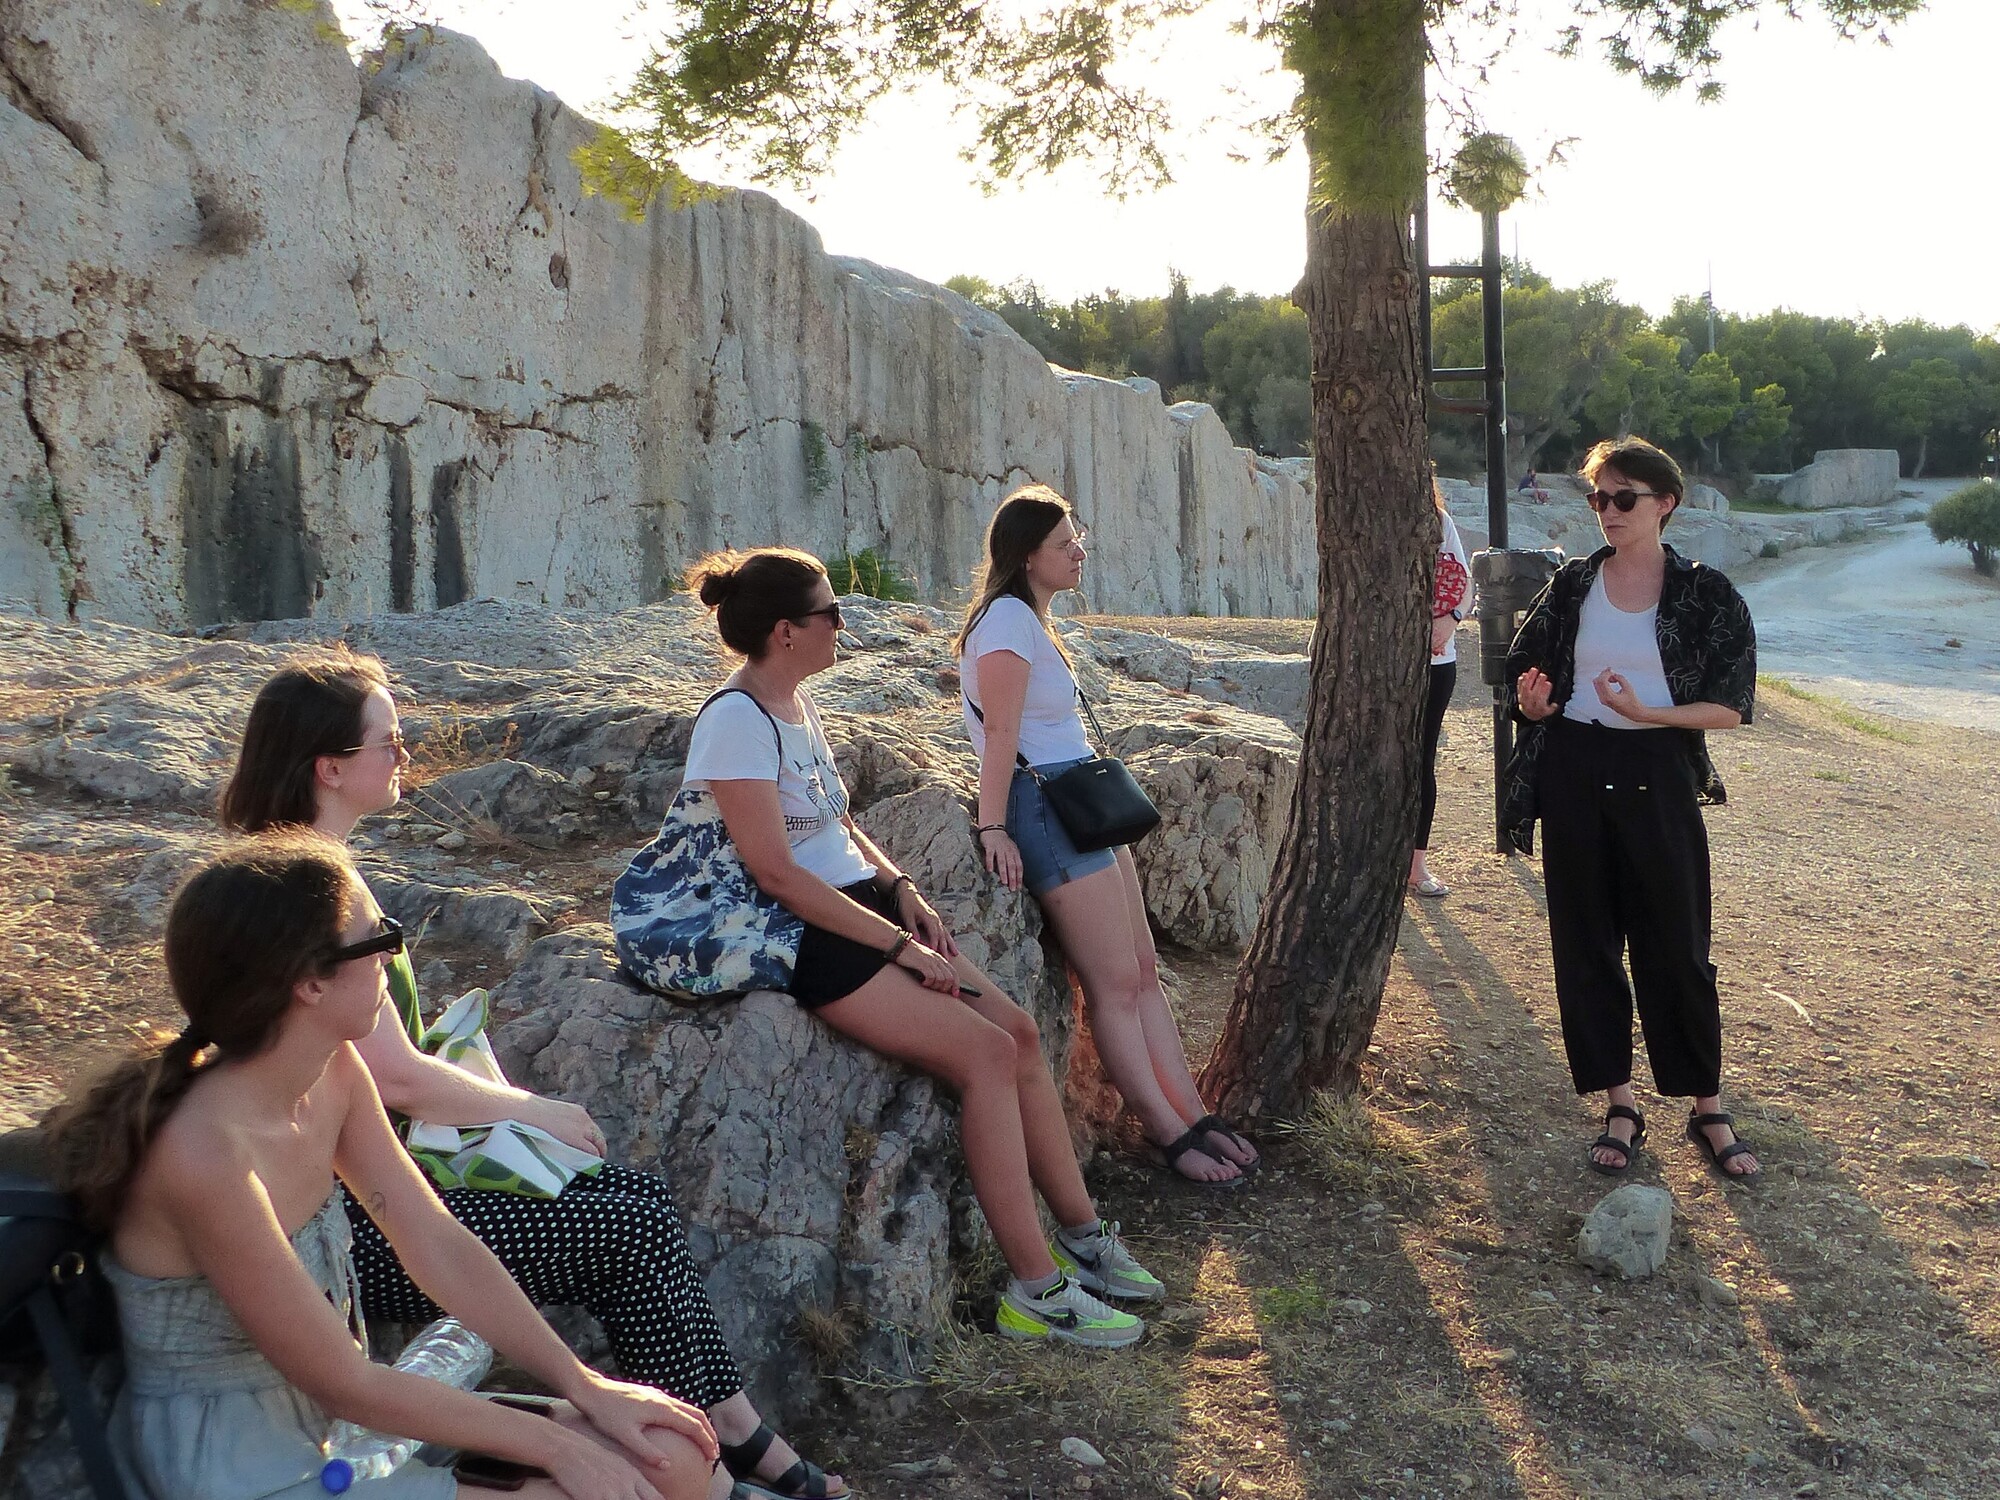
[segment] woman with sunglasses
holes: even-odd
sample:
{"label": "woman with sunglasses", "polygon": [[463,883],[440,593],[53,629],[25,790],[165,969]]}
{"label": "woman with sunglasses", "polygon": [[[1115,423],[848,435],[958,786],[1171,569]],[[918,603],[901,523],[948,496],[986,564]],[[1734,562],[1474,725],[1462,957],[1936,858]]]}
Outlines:
{"label": "woman with sunglasses", "polygon": [[980,761],[976,832],[987,866],[1010,890],[1025,886],[1039,903],[1081,985],[1095,1042],[1106,1071],[1171,1170],[1205,1187],[1238,1188],[1259,1160],[1254,1146],[1202,1102],[1158,974],[1157,956],[1130,850],[1078,851],[1047,802],[1039,783],[1095,756],[1080,716],[1077,684],[1069,657],[1054,634],[1048,609],[1056,594],[1080,586],[1085,559],[1084,534],[1064,497],[1039,483],[1007,496],[988,525],[983,564],[958,638],[965,724]]}
{"label": "woman with sunglasses", "polygon": [[[580,1364],[483,1245],[451,1218],[391,1131],[368,1072],[353,1050],[384,1008],[386,963],[401,945],[337,846],[305,832],[241,844],[196,872],[175,895],[164,938],[168,978],[189,1022],[173,1041],[144,1048],[71,1096],[47,1121],[56,1178],[110,1236],[104,1269],[118,1302],[127,1376],[111,1428],[129,1487],[142,1500],[240,1500],[318,1497],[332,1419],[546,1470],[519,1492],[549,1500],[718,1500],[728,1476],[711,1474],[717,1443],[702,1413],[653,1389],[606,1378]],[[361,1202],[441,1305],[565,1399],[550,1421],[367,1359],[340,1183]],[[447,1470],[413,1462],[389,1476],[354,1482],[355,1495],[412,1500],[467,1496]]]}
{"label": "woman with sunglasses", "polygon": [[[962,1144],[974,1192],[1012,1275],[996,1313],[997,1330],[1007,1336],[1119,1349],[1142,1337],[1141,1320],[1100,1300],[1101,1296],[1147,1301],[1164,1298],[1166,1288],[1130,1255],[1113,1224],[1102,1222],[1081,1176],[1060,1096],[1042,1053],[1035,1021],[965,957],[937,912],[887,854],[857,826],[806,679],[835,665],[841,614],[823,564],[809,554],[784,547],[712,554],[691,567],[687,584],[713,612],[722,642],[745,660],[696,718],[684,784],[712,795],[728,836],[758,889],[804,921],[790,993],[798,1005],[844,1036],[949,1083],[959,1094]],[[1054,1245],[1044,1239],[1036,1202],[1038,1192],[1059,1226]]]}
{"label": "woman with sunglasses", "polygon": [[1513,644],[1508,665],[1521,732],[1507,776],[1503,821],[1516,848],[1531,853],[1534,819],[1543,822],[1544,873],[1557,995],[1570,1070],[1578,1094],[1606,1093],[1605,1129],[1585,1154],[1593,1170],[1615,1176],[1630,1167],[1646,1127],[1631,1087],[1633,998],[1657,1086],[1664,1096],[1693,1098],[1686,1133],[1723,1177],[1745,1182],[1761,1167],[1720,1106],[1721,1027],[1715,969],[1710,959],[1710,859],[1700,804],[1726,800],[1702,735],[1751,721],[1755,686],[1755,635],[1747,605],[1723,575],[1664,546],[1661,533],[1685,494],[1682,471],[1671,457],[1642,438],[1597,443],[1580,466],[1607,545],[1563,566],[1534,603]]}
{"label": "woman with sunglasses", "polygon": [[[844,1483],[800,1457],[764,1423],[748,1394],[692,1258],[666,1182],[655,1174],[609,1163],[571,1180],[553,1200],[471,1185],[448,1187],[440,1196],[450,1212],[488,1246],[538,1305],[582,1305],[600,1320],[623,1373],[705,1409],[723,1443],[725,1460],[752,1496],[815,1499],[846,1494]],[[221,799],[222,822],[241,833],[305,825],[344,845],[360,820],[396,805],[408,756],[382,662],[338,646],[297,655],[262,687],[251,707],[237,763]],[[585,1109],[480,1078],[418,1049],[425,1026],[415,973],[407,954],[397,953],[388,970],[389,1004],[356,1047],[387,1107],[400,1116],[442,1125],[472,1126],[512,1119],[540,1127],[580,1150],[603,1156],[605,1137]],[[364,1309],[370,1317],[416,1323],[437,1317],[436,1306],[359,1204],[346,1206],[353,1229]]]}

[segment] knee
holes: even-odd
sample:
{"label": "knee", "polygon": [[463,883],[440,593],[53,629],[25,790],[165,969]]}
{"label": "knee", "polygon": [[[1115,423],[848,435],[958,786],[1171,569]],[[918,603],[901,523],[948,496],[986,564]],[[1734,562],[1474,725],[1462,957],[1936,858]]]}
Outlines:
{"label": "knee", "polygon": [[1017,1041],[1011,1029],[988,1021],[981,1017],[961,1050],[957,1052],[952,1081],[962,1089],[978,1083],[1011,1077],[1018,1065],[1019,1053]]}
{"label": "knee", "polygon": [[[1094,1020],[1100,1015],[1121,1019],[1136,1019],[1145,987],[1145,969],[1136,961],[1128,966],[1122,965],[1085,989],[1086,1002]],[[1157,983],[1157,968],[1152,970],[1153,981]]]}
{"label": "knee", "polygon": [[648,1471],[647,1478],[663,1500],[705,1500],[712,1494],[711,1467],[691,1439],[659,1428],[650,1428],[647,1434],[651,1444],[666,1462]]}
{"label": "knee", "polygon": [[1033,1017],[1023,1008],[1015,1003],[999,1023],[1013,1042],[1017,1060],[1040,1059],[1040,1039],[1039,1028]]}

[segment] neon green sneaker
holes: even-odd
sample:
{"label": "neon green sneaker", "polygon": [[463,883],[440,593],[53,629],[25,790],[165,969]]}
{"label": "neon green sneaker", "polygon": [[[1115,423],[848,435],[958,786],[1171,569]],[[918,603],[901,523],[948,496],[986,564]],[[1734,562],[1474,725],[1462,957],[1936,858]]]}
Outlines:
{"label": "neon green sneaker", "polygon": [[1123,1243],[1118,1222],[1100,1223],[1100,1233],[1086,1241],[1073,1242],[1060,1232],[1049,1246],[1058,1268],[1089,1291],[1103,1297],[1152,1302],[1166,1299],[1167,1286],[1143,1267]]}
{"label": "neon green sneaker", "polygon": [[1003,1337],[1028,1340],[1044,1339],[1073,1343],[1084,1347],[1102,1349],[1124,1348],[1137,1342],[1144,1334],[1144,1325],[1137,1317],[1105,1305],[1065,1273],[1055,1286],[1039,1297],[1029,1295],[1013,1280],[1000,1301],[996,1317],[996,1331]]}

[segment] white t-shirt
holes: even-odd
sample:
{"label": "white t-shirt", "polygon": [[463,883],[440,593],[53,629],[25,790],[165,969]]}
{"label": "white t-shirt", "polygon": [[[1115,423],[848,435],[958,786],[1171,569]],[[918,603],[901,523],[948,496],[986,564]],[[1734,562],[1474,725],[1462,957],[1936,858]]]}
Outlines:
{"label": "white t-shirt", "polygon": [[[704,786],[715,780],[775,780],[788,838],[797,865],[838,888],[871,878],[877,872],[861,853],[842,820],[850,803],[812,699],[800,689],[806,722],[797,725],[766,713],[745,691],[731,691],[717,698],[700,714],[693,731],[683,785]],[[771,733],[774,720],[780,735]]]}
{"label": "white t-shirt", "polygon": [[[1460,534],[1449,514],[1440,513],[1443,534],[1440,546],[1433,609],[1441,605],[1446,613],[1455,608],[1465,615],[1470,613],[1473,600],[1468,557]],[[1431,665],[1455,663],[1458,659],[1455,628],[1446,641],[1445,649],[1431,658]]]}
{"label": "white t-shirt", "polygon": [[1565,718],[1625,729],[1650,728],[1602,704],[1592,683],[1607,668],[1621,673],[1644,707],[1672,707],[1673,701],[1659,653],[1656,630],[1657,605],[1638,613],[1622,611],[1610,602],[1600,569],[1582,606],[1576,640],[1574,689],[1563,711]]}
{"label": "white t-shirt", "polygon": [[[1008,594],[994,600],[971,632],[959,664],[965,699],[984,710],[977,678],[978,658],[998,650],[1007,652],[1029,663],[1029,674],[1019,733],[1019,753],[1033,766],[1088,758],[1094,753],[1085,734],[1076,697],[1076,683],[1070,669],[1030,605]],[[985,728],[969,706],[963,709],[965,724],[976,751],[984,755]]]}

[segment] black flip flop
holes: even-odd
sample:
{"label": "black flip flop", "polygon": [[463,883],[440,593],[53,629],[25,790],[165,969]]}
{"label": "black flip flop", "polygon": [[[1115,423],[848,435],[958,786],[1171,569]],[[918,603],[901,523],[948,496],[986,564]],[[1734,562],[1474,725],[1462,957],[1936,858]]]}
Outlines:
{"label": "black flip flop", "polygon": [[[1230,1122],[1217,1114],[1206,1114],[1196,1121],[1191,1129],[1208,1134],[1220,1135],[1244,1149],[1255,1150],[1255,1145]],[[1241,1174],[1246,1176],[1255,1174],[1262,1163],[1261,1152],[1256,1158],[1248,1162],[1231,1161],[1238,1169]]]}
{"label": "black flip flop", "polygon": [[[1629,1170],[1646,1132],[1644,1114],[1634,1107],[1614,1103],[1606,1111],[1604,1132],[1586,1148],[1586,1163],[1593,1171],[1610,1176],[1621,1176]],[[1620,1139],[1610,1133],[1609,1127],[1612,1119],[1627,1119],[1635,1126],[1632,1139],[1628,1142]],[[1615,1150],[1621,1154],[1622,1160],[1614,1164],[1599,1161],[1593,1153],[1600,1148]]]}
{"label": "black flip flop", "polygon": [[1192,1187],[1221,1191],[1232,1191],[1242,1188],[1248,1180],[1248,1174],[1238,1164],[1238,1175],[1232,1178],[1217,1180],[1196,1179],[1178,1171],[1176,1163],[1190,1151],[1198,1151],[1213,1158],[1214,1154],[1205,1143],[1208,1132],[1197,1124],[1170,1143],[1158,1147],[1166,1169]]}
{"label": "black flip flop", "polygon": [[1686,1131],[1688,1138],[1700,1148],[1710,1164],[1725,1181],[1739,1183],[1753,1182],[1761,1176],[1761,1165],[1751,1172],[1730,1172],[1725,1165],[1740,1155],[1754,1154],[1751,1147],[1739,1135],[1728,1145],[1717,1150],[1705,1134],[1704,1127],[1718,1124],[1727,1126],[1735,1133],[1734,1120],[1728,1113],[1690,1113]]}

